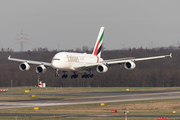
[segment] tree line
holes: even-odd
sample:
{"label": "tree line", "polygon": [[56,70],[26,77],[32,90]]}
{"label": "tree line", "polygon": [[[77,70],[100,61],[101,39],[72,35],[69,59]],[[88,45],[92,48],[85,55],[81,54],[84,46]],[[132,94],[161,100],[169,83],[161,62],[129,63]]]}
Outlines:
{"label": "tree line", "polygon": [[[79,73],[79,77],[75,79],[71,79],[70,76],[74,73],[68,73],[69,77],[63,80],[61,77],[54,77],[55,71],[49,66],[45,74],[38,74],[34,71],[37,65],[30,65],[30,70],[26,71],[19,71],[19,62],[8,61],[7,59],[9,55],[16,58],[48,62],[51,62],[52,57],[59,51],[48,51],[48,49],[39,51],[16,52],[10,51],[6,51],[0,52],[0,87],[11,87],[11,79],[13,82],[13,86],[32,86],[37,85],[38,77],[40,75],[40,80],[46,83],[47,87],[102,87],[169,87],[180,86],[180,50],[169,47],[169,48],[150,49],[136,48],[127,49],[121,50],[103,50],[102,55],[103,60],[128,57],[134,57],[138,58],[143,57],[149,57],[154,56],[165,55],[173,53],[173,59],[168,58],[152,60],[136,62],[136,68],[132,70],[126,70],[123,64],[110,67],[106,73],[97,73],[97,71],[93,71],[94,76],[93,78],[83,79],[81,77],[82,73]],[[84,48],[88,54],[93,51]],[[72,50],[66,50],[72,52],[77,52]],[[78,49],[76,49],[80,52],[85,52]],[[61,71],[60,74],[64,74]]]}

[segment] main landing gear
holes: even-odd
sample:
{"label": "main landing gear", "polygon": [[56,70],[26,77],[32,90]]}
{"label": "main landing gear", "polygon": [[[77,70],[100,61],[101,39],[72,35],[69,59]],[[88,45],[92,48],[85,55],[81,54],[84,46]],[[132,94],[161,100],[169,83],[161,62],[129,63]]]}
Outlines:
{"label": "main landing gear", "polygon": [[66,73],[66,71],[63,71],[64,75],[63,73],[62,78],[67,78],[68,76]]}
{"label": "main landing gear", "polygon": [[63,74],[62,77],[63,78],[67,78],[69,76],[67,74]]}
{"label": "main landing gear", "polygon": [[[90,71],[90,74],[83,73],[85,74],[81,76],[83,78],[81,79],[88,78],[92,78],[94,76]],[[78,78],[78,74],[74,73],[75,74],[71,75],[71,79],[75,79]],[[55,77],[59,77],[60,76],[59,73],[59,69],[56,69],[55,73]],[[66,72],[68,71],[63,71],[64,75],[63,73],[62,78],[65,78],[65,80],[68,76]]]}
{"label": "main landing gear", "polygon": [[[56,69],[55,73],[55,77],[59,77],[60,76],[59,73],[59,69]],[[64,73],[63,71],[64,75],[63,73],[62,78],[67,78],[68,76],[65,71]]]}
{"label": "main landing gear", "polygon": [[82,78],[91,78],[95,75],[91,74],[86,74],[85,72],[83,76],[82,74]]}
{"label": "main landing gear", "polygon": [[[82,74],[82,79],[85,78],[91,78],[95,75],[91,74],[87,74],[85,72],[83,76]],[[71,77],[71,79],[75,79],[78,78],[78,74],[74,73]]]}
{"label": "main landing gear", "polygon": [[72,79],[74,78],[74,79],[78,77],[78,74],[74,73],[75,74],[71,76],[71,80]]}

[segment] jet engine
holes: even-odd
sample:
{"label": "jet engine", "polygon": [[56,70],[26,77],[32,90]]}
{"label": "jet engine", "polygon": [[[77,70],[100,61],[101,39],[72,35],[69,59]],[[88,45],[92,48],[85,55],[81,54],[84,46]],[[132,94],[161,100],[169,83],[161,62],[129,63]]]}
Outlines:
{"label": "jet engine", "polygon": [[107,72],[108,68],[106,65],[98,65],[96,69],[98,71],[96,72],[103,73]]}
{"label": "jet engine", "polygon": [[23,62],[25,63],[21,63],[19,66],[19,69],[22,71],[29,70],[30,69],[30,65],[26,62]]}
{"label": "jet engine", "polygon": [[124,65],[125,68],[129,70],[131,70],[135,68],[136,66],[136,64],[134,62],[130,61],[128,63],[127,61]]}
{"label": "jet engine", "polygon": [[47,69],[46,68],[44,65],[40,65],[36,67],[36,72],[39,73],[45,73]]}

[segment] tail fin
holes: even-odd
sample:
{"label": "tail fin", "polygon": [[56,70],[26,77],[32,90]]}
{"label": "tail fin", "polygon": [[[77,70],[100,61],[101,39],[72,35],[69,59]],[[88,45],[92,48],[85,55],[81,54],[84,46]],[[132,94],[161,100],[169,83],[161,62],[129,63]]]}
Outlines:
{"label": "tail fin", "polygon": [[99,33],[95,46],[92,54],[97,56],[100,57],[101,57],[102,45],[103,42],[104,30],[106,28],[102,27],[101,26]]}

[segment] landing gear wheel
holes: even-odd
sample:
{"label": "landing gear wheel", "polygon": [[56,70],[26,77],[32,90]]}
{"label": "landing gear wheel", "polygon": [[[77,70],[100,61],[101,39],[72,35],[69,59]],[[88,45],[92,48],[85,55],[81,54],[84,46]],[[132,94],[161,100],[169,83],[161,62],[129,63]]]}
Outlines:
{"label": "landing gear wheel", "polygon": [[94,75],[92,74],[91,74],[89,75],[91,79]]}
{"label": "landing gear wheel", "polygon": [[85,78],[91,78],[95,75],[91,74],[86,74],[86,72],[83,76],[82,74],[82,79]]}
{"label": "landing gear wheel", "polygon": [[78,76],[78,74],[75,74],[71,76],[71,79],[79,77]]}
{"label": "landing gear wheel", "polygon": [[66,74],[62,75],[62,78],[67,78],[68,76],[69,75]]}

